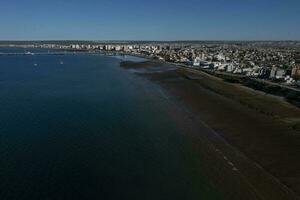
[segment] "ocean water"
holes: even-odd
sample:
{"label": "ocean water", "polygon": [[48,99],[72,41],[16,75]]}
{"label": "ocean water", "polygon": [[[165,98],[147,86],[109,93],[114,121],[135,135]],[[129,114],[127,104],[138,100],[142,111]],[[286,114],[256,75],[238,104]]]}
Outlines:
{"label": "ocean water", "polygon": [[[142,78],[119,67],[120,58],[96,55],[79,55],[49,56],[44,55],[26,56],[0,56],[0,200],[17,200],[104,199],[220,199],[219,193],[211,187],[208,180],[201,176],[201,159],[193,152],[191,141],[179,131],[167,110],[167,103],[161,95],[158,86]],[[25,49],[0,49],[0,52],[23,52]],[[31,50],[33,53],[46,50]]]}

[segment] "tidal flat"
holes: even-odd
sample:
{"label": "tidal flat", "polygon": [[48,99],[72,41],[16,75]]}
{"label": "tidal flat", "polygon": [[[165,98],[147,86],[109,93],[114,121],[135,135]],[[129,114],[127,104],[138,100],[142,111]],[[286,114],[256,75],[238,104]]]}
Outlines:
{"label": "tidal flat", "polygon": [[[298,199],[300,192],[300,166],[299,157],[300,133],[297,127],[300,119],[300,110],[282,98],[251,89],[239,84],[229,83],[221,79],[203,72],[190,69],[177,68],[173,70],[167,70],[172,65],[164,64],[160,66],[167,69],[152,73],[151,67],[156,67],[161,63],[150,63],[133,64],[134,69],[142,69],[143,73],[138,74],[158,84],[167,98],[181,110],[182,114],[174,114],[174,118],[178,119],[178,124],[184,124],[190,131],[182,131],[194,139],[194,148],[202,155],[211,147],[220,158],[215,158],[213,153],[207,154],[207,166],[216,173],[208,173],[216,179],[222,180],[217,185],[227,191],[237,183],[241,187],[254,193],[258,199]],[[236,173],[232,174],[225,170],[227,166]],[[213,158],[225,161],[224,166]],[[236,180],[231,183],[225,184],[227,179]],[[126,69],[130,69],[130,63],[126,63]],[[243,191],[241,188],[235,191]],[[207,131],[203,131],[204,126]],[[217,179],[216,174],[220,175]]]}

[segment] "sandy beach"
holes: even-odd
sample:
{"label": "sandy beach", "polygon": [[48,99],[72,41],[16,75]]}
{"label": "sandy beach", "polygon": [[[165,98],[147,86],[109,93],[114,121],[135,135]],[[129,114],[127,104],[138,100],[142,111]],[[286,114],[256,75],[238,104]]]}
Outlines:
{"label": "sandy beach", "polygon": [[[214,186],[222,191],[227,199],[268,199],[272,200],[287,199],[299,199],[300,189],[300,164],[299,160],[300,146],[300,134],[299,129],[300,109],[288,103],[284,99],[250,89],[240,85],[226,82],[219,78],[197,71],[178,68],[176,69],[172,66],[151,62],[149,63],[132,64],[134,63],[120,64],[125,69],[134,69],[136,73],[157,84],[161,87],[161,92],[175,108],[170,111],[170,115],[178,122],[178,128],[193,141],[195,152],[206,159],[205,165],[207,170],[206,174]],[[143,69],[139,74],[137,69]],[[161,70],[156,69],[159,65]],[[154,66],[156,70],[151,70]]]}

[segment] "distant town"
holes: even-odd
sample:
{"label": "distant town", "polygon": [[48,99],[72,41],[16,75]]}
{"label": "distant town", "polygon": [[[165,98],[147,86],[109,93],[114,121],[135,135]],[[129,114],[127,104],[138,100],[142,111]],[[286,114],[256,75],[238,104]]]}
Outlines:
{"label": "distant town", "polygon": [[189,41],[175,42],[86,42],[78,42],[74,41],[62,42],[57,41],[53,42],[17,43],[5,44],[0,42],[0,46],[4,46],[30,48],[42,48],[71,50],[78,51],[99,52],[112,53],[141,56],[161,61],[182,65],[214,72],[238,75],[260,79],[283,85],[294,87],[300,87],[300,42],[296,41],[277,41],[229,42],[216,41],[196,42]]}

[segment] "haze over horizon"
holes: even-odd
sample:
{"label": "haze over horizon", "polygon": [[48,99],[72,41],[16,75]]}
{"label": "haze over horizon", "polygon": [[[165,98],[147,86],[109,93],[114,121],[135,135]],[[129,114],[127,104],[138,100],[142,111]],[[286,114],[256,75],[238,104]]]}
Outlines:
{"label": "haze over horizon", "polygon": [[1,27],[0,36],[0,40],[161,40],[165,41],[184,40],[300,40],[300,29],[298,20],[300,17],[300,1],[294,0],[289,0],[284,2],[279,0],[246,0],[242,2],[235,0],[216,0],[212,1],[204,0],[192,0],[182,1],[176,0],[172,1],[162,0],[143,1],[139,0],[130,0],[125,2],[120,0],[103,1],[87,0],[83,2],[78,0],[61,1],[55,0],[50,2],[44,1],[30,0],[26,1],[17,0],[15,1],[0,2],[0,23]]}

